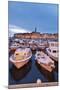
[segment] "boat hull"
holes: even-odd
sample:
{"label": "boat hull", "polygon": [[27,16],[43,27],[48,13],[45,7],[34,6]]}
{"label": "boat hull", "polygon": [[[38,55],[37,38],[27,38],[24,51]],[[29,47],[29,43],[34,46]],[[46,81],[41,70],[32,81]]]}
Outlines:
{"label": "boat hull", "polygon": [[19,62],[13,63],[18,69],[22,67],[26,64],[27,64],[29,60],[27,60],[23,62]]}
{"label": "boat hull", "polygon": [[29,59],[30,61],[32,54],[30,57],[24,60],[18,61],[13,60],[12,55],[10,58],[11,63],[12,63],[17,67],[15,68],[19,69],[29,62]]}
{"label": "boat hull", "polygon": [[53,71],[53,68],[50,66],[46,64],[40,63],[39,63],[38,59],[37,62],[40,66],[41,67],[45,69],[46,71],[51,72]]}
{"label": "boat hull", "polygon": [[45,46],[38,46],[39,49],[44,50],[45,48]]}
{"label": "boat hull", "polygon": [[51,69],[42,64],[40,64],[36,61],[37,68],[39,69],[39,70],[48,80],[50,82],[54,81],[53,73],[54,69]]}
{"label": "boat hull", "polygon": [[58,60],[58,58],[54,56],[50,53],[49,52],[47,47],[46,52],[51,58],[57,62]]}

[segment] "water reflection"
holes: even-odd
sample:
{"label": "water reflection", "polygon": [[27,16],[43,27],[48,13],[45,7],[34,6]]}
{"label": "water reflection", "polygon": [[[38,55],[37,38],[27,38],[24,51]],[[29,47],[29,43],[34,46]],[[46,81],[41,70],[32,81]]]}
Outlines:
{"label": "water reflection", "polygon": [[31,59],[26,65],[19,69],[17,69],[13,64],[13,66],[10,70],[11,76],[12,76],[14,80],[20,80],[26,77],[26,76],[29,72],[31,68],[31,63],[32,65]]}
{"label": "water reflection", "polygon": [[43,68],[36,62],[35,63],[35,64],[38,69],[48,80],[48,82],[53,82],[58,81],[58,76],[56,71],[54,70],[51,72],[49,72]]}

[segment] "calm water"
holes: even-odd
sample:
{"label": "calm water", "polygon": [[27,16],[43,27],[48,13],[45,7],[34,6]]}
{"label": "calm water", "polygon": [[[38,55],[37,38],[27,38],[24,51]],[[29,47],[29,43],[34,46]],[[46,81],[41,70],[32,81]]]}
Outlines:
{"label": "calm water", "polygon": [[58,74],[56,70],[54,70],[51,74],[50,72],[49,76],[46,75],[45,77],[45,75],[41,69],[38,65],[35,60],[35,58],[34,53],[31,59],[25,66],[18,70],[17,68],[16,70],[16,68],[13,64],[9,62],[9,85],[13,84],[11,85],[16,84],[23,84],[32,83],[36,83],[37,79],[39,79],[43,82],[47,82],[54,81],[52,82],[57,81],[58,81]]}

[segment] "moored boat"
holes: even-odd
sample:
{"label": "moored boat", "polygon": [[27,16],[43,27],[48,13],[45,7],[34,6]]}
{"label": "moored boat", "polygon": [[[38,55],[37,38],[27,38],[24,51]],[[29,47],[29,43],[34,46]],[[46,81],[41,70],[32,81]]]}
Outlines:
{"label": "moored boat", "polygon": [[15,52],[11,57],[10,55],[10,60],[18,69],[22,67],[26,64],[27,64],[29,60],[30,60],[32,56],[32,52],[31,52],[30,48],[18,48],[18,50],[17,48]]}
{"label": "moored boat", "polygon": [[44,52],[40,51],[37,51],[35,57],[35,58],[37,62],[40,66],[41,68],[45,68],[43,69],[49,72],[52,72],[55,67],[54,62],[50,57],[49,59],[49,55],[48,57]]}
{"label": "moored boat", "polygon": [[10,47],[10,51],[13,50],[15,50],[20,47],[20,44],[16,42],[13,42]]}
{"label": "moored boat", "polygon": [[44,53],[41,51],[37,51],[35,57],[36,61],[36,65],[37,67],[40,71],[45,77],[46,78],[47,78],[49,82],[52,82],[54,80],[53,75],[53,74],[55,67],[54,61],[50,58],[48,57],[50,56],[48,56]]}
{"label": "moored boat", "polygon": [[39,43],[38,41],[37,45],[40,50],[44,50],[48,45],[47,41],[39,40]]}
{"label": "moored boat", "polygon": [[59,58],[58,53],[58,42],[49,42],[49,47],[47,48],[46,49],[47,54],[55,61],[58,62],[58,56]]}
{"label": "moored boat", "polygon": [[29,45],[32,51],[36,51],[37,49],[37,45],[33,44],[31,44]]}

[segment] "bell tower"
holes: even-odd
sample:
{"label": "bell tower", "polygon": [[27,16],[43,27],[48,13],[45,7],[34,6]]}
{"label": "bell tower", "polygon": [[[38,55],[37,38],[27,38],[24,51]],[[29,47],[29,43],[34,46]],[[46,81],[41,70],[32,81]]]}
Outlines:
{"label": "bell tower", "polygon": [[35,32],[37,32],[37,28],[35,26]]}

